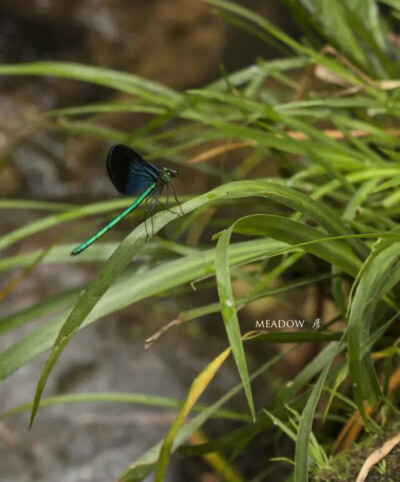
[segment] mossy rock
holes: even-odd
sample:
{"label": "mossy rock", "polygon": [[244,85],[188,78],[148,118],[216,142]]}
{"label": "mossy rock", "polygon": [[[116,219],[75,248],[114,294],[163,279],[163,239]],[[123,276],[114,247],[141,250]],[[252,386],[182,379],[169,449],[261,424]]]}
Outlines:
{"label": "mossy rock", "polygon": [[[380,448],[385,442],[393,437],[400,429],[400,422],[398,419],[387,424],[387,428],[376,434],[366,436],[362,442],[355,444],[348,450],[330,459],[329,465],[321,468],[315,468],[311,471],[310,478],[311,482],[351,482],[356,481],[358,475],[365,461],[371,453]],[[400,444],[397,444],[380,462],[372,467],[366,479],[366,482],[400,482]]]}

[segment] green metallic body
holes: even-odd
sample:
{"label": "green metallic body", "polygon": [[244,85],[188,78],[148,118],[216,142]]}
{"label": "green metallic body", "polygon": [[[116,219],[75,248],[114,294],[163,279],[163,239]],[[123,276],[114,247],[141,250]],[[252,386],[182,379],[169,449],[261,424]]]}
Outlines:
{"label": "green metallic body", "polygon": [[113,219],[100,230],[90,238],[81,244],[72,251],[70,255],[78,255],[92,244],[99,238],[112,228],[116,224],[122,219],[130,213],[136,208],[154,191],[158,184],[155,182],[149,186],[131,205],[121,212],[118,216]]}

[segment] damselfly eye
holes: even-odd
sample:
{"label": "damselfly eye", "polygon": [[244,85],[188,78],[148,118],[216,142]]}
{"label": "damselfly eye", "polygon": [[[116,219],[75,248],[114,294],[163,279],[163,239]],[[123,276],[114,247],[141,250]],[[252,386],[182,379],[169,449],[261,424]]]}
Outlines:
{"label": "damselfly eye", "polygon": [[179,173],[176,169],[172,169],[164,168],[168,173],[171,177],[175,177],[179,176]]}

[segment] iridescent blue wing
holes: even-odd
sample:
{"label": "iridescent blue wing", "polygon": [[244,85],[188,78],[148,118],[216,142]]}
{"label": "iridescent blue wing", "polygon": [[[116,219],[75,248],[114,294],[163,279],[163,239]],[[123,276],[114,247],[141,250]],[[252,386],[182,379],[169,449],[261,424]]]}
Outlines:
{"label": "iridescent blue wing", "polygon": [[138,194],[144,190],[157,180],[160,170],[151,163],[143,159],[140,155],[130,148],[121,144],[115,144],[110,149],[107,158],[107,170],[110,178],[113,184],[119,193],[129,196]]}

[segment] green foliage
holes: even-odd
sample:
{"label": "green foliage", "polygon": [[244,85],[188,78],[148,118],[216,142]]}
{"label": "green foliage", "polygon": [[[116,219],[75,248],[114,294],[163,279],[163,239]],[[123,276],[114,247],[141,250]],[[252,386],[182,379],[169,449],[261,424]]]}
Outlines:
{"label": "green foliage", "polygon": [[[398,162],[399,74],[399,53],[387,39],[394,19],[400,16],[399,2],[382,0],[388,9],[386,17],[377,15],[379,5],[375,0],[329,1],[311,0],[285,1],[298,20],[304,38],[296,41],[266,19],[231,1],[207,0],[220,14],[268,42],[284,46],[291,56],[267,62],[259,58],[255,64],[201,88],[181,93],[133,75],[102,68],[62,62],[48,62],[0,66],[0,75],[31,75],[61,77],[102,85],[129,96],[127,100],[69,107],[46,113],[30,124],[32,130],[58,130],[66,136],[91,136],[104,143],[123,142],[143,151],[149,159],[159,157],[209,175],[217,187],[203,194],[186,193],[189,199],[182,204],[184,219],[167,210],[154,215],[154,235],[165,227],[170,241],[157,237],[146,242],[145,224],[140,224],[119,244],[99,241],[78,258],[70,258],[72,238],[36,252],[5,255],[0,262],[0,272],[50,263],[82,263],[100,265],[92,281],[0,319],[0,334],[46,316],[47,320],[0,353],[0,380],[5,378],[50,348],[32,405],[15,408],[15,412],[32,408],[31,424],[39,408],[49,404],[96,400],[182,407],[167,437],[125,470],[120,481],[141,481],[154,470],[162,481],[171,453],[178,450],[200,454],[221,450],[230,454],[233,461],[257,435],[272,428],[296,442],[293,455],[275,460],[294,460],[293,477],[296,482],[307,481],[311,465],[324,466],[333,444],[322,427],[312,427],[324,389],[331,393],[323,419],[339,418],[357,407],[368,430],[377,427],[365,404],[376,410],[391,406],[391,393],[385,393],[379,382],[381,374],[391,375],[374,354],[378,349],[383,357],[394,358],[399,353],[391,328],[399,308],[398,285],[400,274],[398,216],[400,169]],[[195,282],[199,290],[211,287],[219,293],[219,303],[197,307],[180,315],[182,323],[216,312],[227,333],[228,349],[210,363],[194,381],[184,403],[144,395],[98,394],[42,399],[46,383],[60,355],[80,329],[108,315],[151,296],[174,296]],[[289,304],[288,292],[322,284],[325,298],[336,303],[337,314],[329,320],[323,320],[322,330],[258,334],[241,332],[238,313],[256,299]],[[258,407],[253,399],[254,381],[286,356],[284,351],[255,370],[249,370],[247,349],[257,344],[292,343],[294,350],[308,341],[328,343],[289,383],[272,393],[273,400]],[[118,199],[80,207],[29,200],[0,200],[0,210],[37,210],[40,218],[0,237],[0,249],[13,248],[21,240],[61,224],[122,209],[132,201]],[[231,350],[241,383],[210,406],[195,405]],[[240,420],[241,427],[208,444],[184,448],[185,440],[212,416]],[[134,134],[97,124],[91,114],[125,111],[149,115],[149,119]],[[237,413],[223,406],[243,388],[250,413]],[[202,220],[199,245],[187,247],[183,235],[200,224]],[[233,288],[236,281],[245,281],[249,287],[247,295],[238,299]],[[186,163],[192,152],[203,152],[203,162]],[[139,274],[130,264],[139,258],[145,267]],[[218,146],[224,154],[223,166],[212,151]],[[198,414],[185,425],[182,420],[192,411]],[[205,216],[210,208],[217,212],[215,218]],[[175,129],[163,129],[173,119]],[[10,157],[7,151],[0,168]]]}

